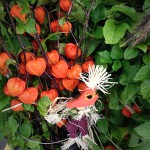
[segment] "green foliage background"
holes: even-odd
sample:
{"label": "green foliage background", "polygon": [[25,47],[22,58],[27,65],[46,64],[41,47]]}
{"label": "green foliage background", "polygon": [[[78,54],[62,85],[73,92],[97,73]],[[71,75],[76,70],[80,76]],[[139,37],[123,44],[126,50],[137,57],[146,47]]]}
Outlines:
{"label": "green foliage background", "polygon": [[[98,65],[104,65],[118,84],[111,88],[108,95],[103,95],[100,93],[100,99],[104,105],[100,107],[98,102],[97,104],[98,112],[104,116],[104,119],[99,120],[97,123],[97,130],[100,143],[97,138],[100,147],[93,145],[94,150],[103,149],[107,145],[114,145],[116,149],[133,150],[149,150],[150,144],[150,63],[150,54],[147,50],[150,43],[150,39],[148,38],[141,43],[132,47],[130,44],[123,46],[127,34],[133,31],[139,22],[150,9],[150,1],[148,0],[143,1],[137,0],[85,0],[74,0],[72,12],[66,17],[73,25],[73,33],[85,56],[92,56]],[[4,85],[7,81],[6,77],[0,75],[0,139],[6,136],[10,145],[14,147],[20,147],[21,150],[34,149],[38,150],[49,149],[59,149],[60,145],[59,144],[51,145],[41,145],[37,142],[50,142],[54,134],[60,132],[60,139],[66,138],[59,129],[49,124],[43,119],[34,116],[39,112],[32,106],[28,105],[24,105],[25,111],[17,113],[10,111],[3,113],[2,110],[10,106],[10,101],[12,98],[4,95],[3,90]],[[25,32],[29,34],[35,33],[35,23],[30,5],[34,8],[40,5],[44,5],[50,14],[55,13],[59,9],[57,0],[7,0],[9,10],[16,3],[23,7],[23,13],[28,13],[28,20],[25,24],[18,19],[15,20],[16,30],[17,34],[22,34]],[[22,51],[19,42],[11,24],[6,8],[5,4],[2,0],[0,3],[0,34],[8,51],[16,56]],[[65,42],[66,43],[70,41],[76,42],[71,34],[66,37],[61,33],[53,33],[49,32],[48,18],[45,18],[44,24],[42,26],[42,32],[40,36],[44,39],[42,43],[45,51],[53,47],[50,44],[59,39],[59,50],[63,55],[62,48]],[[141,113],[134,113],[131,118],[127,118],[122,115],[121,110],[124,106],[131,106],[134,104],[138,105],[142,111]],[[21,39],[26,50],[30,51],[32,48],[30,40],[31,37],[25,37],[20,35]],[[45,103],[39,103],[38,109],[47,107],[46,100]],[[12,69],[16,62],[11,61],[7,63]],[[23,138],[24,137],[36,141],[34,143]],[[1,52],[3,50],[2,41],[0,43]],[[61,18],[60,22],[64,20]]]}

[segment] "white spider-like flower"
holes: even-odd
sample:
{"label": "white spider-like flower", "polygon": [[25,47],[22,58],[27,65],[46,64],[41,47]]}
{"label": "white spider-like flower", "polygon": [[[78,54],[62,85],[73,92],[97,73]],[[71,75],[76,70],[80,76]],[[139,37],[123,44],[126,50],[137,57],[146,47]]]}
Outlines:
{"label": "white spider-like flower", "polygon": [[82,74],[81,72],[80,76],[80,80],[84,82],[85,82],[86,85],[90,88],[94,90],[96,90],[96,89],[101,91],[105,94],[109,93],[107,91],[108,87],[109,88],[115,84],[117,83],[115,82],[113,82],[109,81],[113,78],[110,78],[111,74],[109,74],[103,66],[97,65],[95,66],[94,64],[93,66],[89,66],[89,72],[87,73]]}

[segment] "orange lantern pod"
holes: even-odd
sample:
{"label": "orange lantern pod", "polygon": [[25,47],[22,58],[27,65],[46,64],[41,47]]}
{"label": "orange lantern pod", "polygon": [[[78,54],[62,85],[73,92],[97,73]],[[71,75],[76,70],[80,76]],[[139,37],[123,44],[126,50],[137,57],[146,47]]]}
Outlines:
{"label": "orange lantern pod", "polygon": [[51,51],[46,53],[48,59],[48,63],[49,65],[56,64],[59,60],[59,53],[55,50],[51,50]]}
{"label": "orange lantern pod", "polygon": [[[25,110],[24,109],[23,106],[22,106],[20,101],[16,99],[14,100],[12,100],[11,103],[11,107],[15,107],[14,108],[11,109],[16,112],[21,111]],[[16,107],[13,106],[17,105],[20,104],[20,105]]]}
{"label": "orange lantern pod", "polygon": [[51,90],[43,91],[40,96],[40,97],[44,97],[45,96],[49,97],[50,100],[54,100],[57,96],[58,98],[58,93],[56,89],[49,89]]}
{"label": "orange lantern pod", "polygon": [[82,67],[80,65],[76,64],[76,65],[72,67],[72,68],[68,70],[67,74],[68,78],[73,79],[81,78],[80,77],[80,73],[82,73]]}
{"label": "orange lantern pod", "polygon": [[26,86],[26,82],[19,78],[15,77],[14,78],[10,78],[7,83],[7,89],[9,94],[13,97],[17,96],[23,93],[24,91]]}
{"label": "orange lantern pod", "polygon": [[19,72],[24,75],[26,75],[27,71],[26,72],[26,67],[24,63],[21,63],[19,66]]}
{"label": "orange lantern pod", "polygon": [[59,28],[59,24],[58,20],[54,20],[56,21],[52,21],[50,24],[50,28],[52,32],[56,32],[60,31]]}
{"label": "orange lantern pod", "polygon": [[66,36],[67,36],[70,31],[72,28],[72,24],[70,22],[66,22],[61,26],[59,26],[60,30],[60,31],[64,32]]}
{"label": "orange lantern pod", "polygon": [[93,66],[94,64],[94,62],[92,61],[86,61],[88,62],[84,62],[82,65],[82,71],[84,72],[88,72],[88,70],[89,66]]}
{"label": "orange lantern pod", "polygon": [[1,52],[0,55],[0,68],[2,68],[6,66],[6,61],[11,58],[9,56],[6,52]]}
{"label": "orange lantern pod", "polygon": [[29,73],[33,75],[40,76],[42,75],[46,68],[46,62],[44,58],[36,58],[33,60],[29,60],[26,64],[26,69],[28,72]]}
{"label": "orange lantern pod", "polygon": [[58,127],[60,128],[65,125],[67,124],[67,119],[61,119],[57,124]]}
{"label": "orange lantern pod", "polygon": [[78,91],[82,94],[88,87],[84,82],[80,82],[78,85]]}
{"label": "orange lantern pod", "polygon": [[42,6],[38,6],[34,11],[35,17],[39,22],[41,24],[43,24],[45,16],[45,11],[43,7]]}
{"label": "orange lantern pod", "polygon": [[64,60],[59,60],[61,61],[57,61],[59,62],[54,65],[52,65],[52,75],[57,78],[66,78],[67,77],[68,65]]}
{"label": "orange lantern pod", "polygon": [[7,85],[6,83],[3,90],[5,95],[11,96],[8,90]]}
{"label": "orange lantern pod", "polygon": [[72,43],[68,43],[67,45],[66,43],[65,49],[65,53],[67,58],[74,59],[76,58],[77,49],[78,51],[78,56],[77,56],[78,58],[81,54],[81,49],[77,47],[78,46]]}
{"label": "orange lantern pod", "polygon": [[64,11],[68,12],[72,4],[71,0],[60,0],[59,5],[63,11]]}
{"label": "orange lantern pod", "polygon": [[17,17],[24,22],[26,21],[26,14],[22,14],[21,11],[22,11],[22,7],[20,7],[17,5],[13,5],[10,11],[11,16],[13,17]]}
{"label": "orange lantern pod", "polygon": [[65,78],[67,79],[62,79],[62,83],[65,88],[66,89],[70,91],[74,91],[72,90],[79,84],[79,80],[77,79],[71,79]]}
{"label": "orange lantern pod", "polygon": [[[62,90],[60,91],[64,90],[64,86],[62,84],[62,79],[54,78],[54,79],[56,83],[59,87],[59,90]],[[52,88],[56,88],[53,80],[52,79],[51,86]]]}
{"label": "orange lantern pod", "polygon": [[25,63],[25,59],[24,56],[26,57],[26,61],[27,63],[30,59],[31,60],[35,58],[35,55],[33,53],[29,52],[25,52],[25,54],[22,52],[20,55],[21,60],[24,64]]}
{"label": "orange lantern pod", "polygon": [[[39,48],[38,44],[36,40],[33,40],[32,42],[32,46],[36,52],[37,52]],[[42,41],[42,39],[39,40]]]}
{"label": "orange lantern pod", "polygon": [[27,104],[33,104],[31,103],[35,102],[35,100],[36,100],[38,96],[38,92],[37,88],[33,87],[29,87],[28,89],[24,90],[24,92],[17,97],[24,103]]}
{"label": "orange lantern pod", "polygon": [[38,34],[42,33],[41,32],[41,28],[40,25],[36,23],[36,29]]}

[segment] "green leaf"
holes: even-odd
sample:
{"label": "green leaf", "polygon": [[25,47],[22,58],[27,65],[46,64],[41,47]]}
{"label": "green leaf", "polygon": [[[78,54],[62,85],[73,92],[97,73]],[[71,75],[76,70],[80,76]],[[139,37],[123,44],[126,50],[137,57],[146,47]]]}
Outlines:
{"label": "green leaf", "polygon": [[94,21],[94,24],[98,23],[99,21],[106,18],[105,14],[106,8],[105,8],[103,3],[101,4],[99,4],[96,8],[92,10],[91,15],[91,19],[93,23]]}
{"label": "green leaf", "polygon": [[[138,135],[134,133],[131,135],[131,137],[129,141],[129,145],[127,146],[132,147],[139,147],[139,146],[147,143],[145,142],[149,142],[148,141],[142,138]],[[139,143],[139,141],[140,141],[140,142]]]}
{"label": "green leaf", "polygon": [[37,6],[44,5],[50,3],[50,1],[48,0],[38,0],[37,5]]}
{"label": "green leaf", "polygon": [[16,65],[16,61],[13,59],[8,59],[6,62],[6,66],[8,67],[10,65]]}
{"label": "green leaf", "polygon": [[134,20],[137,20],[139,18],[136,16],[139,16],[139,12],[138,14],[135,9],[132,7],[125,6],[124,4],[118,4],[114,6],[110,9],[112,10],[108,10],[112,13],[117,11],[123,13],[128,16]]}
{"label": "green leaf", "polygon": [[142,44],[138,44],[137,46],[136,44],[136,47],[143,51],[145,54],[147,51],[147,45]]}
{"label": "green leaf", "polygon": [[28,19],[26,24],[25,27],[26,32],[30,34],[35,34],[36,32],[35,25],[36,23],[34,19],[30,18],[31,19]]}
{"label": "green leaf", "polygon": [[92,34],[91,34],[93,38],[94,38],[98,39],[103,37],[103,27],[102,26],[98,26],[95,31],[94,30]]}
{"label": "green leaf", "polygon": [[134,129],[138,134],[139,135],[145,139],[149,139],[150,141],[150,135],[149,137],[150,133],[150,122],[145,122],[147,123],[142,124],[139,126],[134,128]]}
{"label": "green leaf", "polygon": [[6,46],[9,51],[12,51],[14,47],[13,48],[12,40],[9,35],[5,26],[0,22],[1,35],[2,34],[5,38],[6,36],[6,41],[5,39],[4,43],[7,43]]}
{"label": "green leaf", "polygon": [[65,17],[61,17],[63,18],[59,19],[59,25],[62,26],[66,21]]}
{"label": "green leaf", "polygon": [[13,144],[15,147],[20,146],[18,147],[23,147],[25,143],[23,139],[21,137],[17,136],[18,137],[14,137],[13,140]]}
{"label": "green leaf", "polygon": [[94,150],[102,150],[99,146],[94,143],[89,139],[87,137],[86,141],[87,140],[89,144],[92,148]]}
{"label": "green leaf", "polygon": [[146,54],[148,55],[144,55],[143,58],[143,62],[146,64],[150,64],[150,55]]}
{"label": "green leaf", "polygon": [[42,97],[40,100],[39,98],[37,109],[38,110],[40,114],[44,116],[46,113],[48,105],[49,106],[51,101],[50,100],[47,96]]}
{"label": "green leaf", "polygon": [[139,67],[137,66],[132,65],[128,65],[124,67],[124,72],[127,78],[127,82],[126,80],[127,83],[135,81],[134,80],[135,76],[139,69]]}
{"label": "green leaf", "polygon": [[28,111],[34,112],[34,106],[30,104],[23,104],[23,108]]}
{"label": "green leaf", "polygon": [[21,13],[25,13],[26,14],[30,12],[30,8],[29,4],[27,0],[17,0],[17,2],[20,8],[21,6],[22,8],[22,9]]}
{"label": "green leaf", "polygon": [[29,3],[33,4],[37,1],[35,0],[27,0],[29,1]]}
{"label": "green leaf", "polygon": [[29,121],[25,121],[24,123],[19,126],[19,131],[21,135],[27,138],[29,138],[30,134],[31,135],[33,128],[32,130],[32,125]]}
{"label": "green leaf", "polygon": [[124,59],[128,60],[131,59],[135,58],[138,54],[138,50],[130,47],[129,47],[125,49],[124,55]]}
{"label": "green leaf", "polygon": [[76,19],[78,21],[83,23],[85,20],[85,12],[82,7],[82,6],[75,2],[74,2],[72,10],[69,16],[69,19]]}
{"label": "green leaf", "polygon": [[97,124],[97,126],[100,132],[103,132],[101,133],[106,134],[108,131],[108,122],[106,118],[102,119],[99,119],[96,124]]}
{"label": "green leaf", "polygon": [[49,35],[47,36],[49,37],[45,37],[47,38],[42,41],[42,42],[46,42],[48,40],[56,40],[60,37],[61,33],[59,32],[55,32],[57,33],[53,33]]}
{"label": "green leaf", "polygon": [[148,79],[144,80],[141,84],[141,90],[140,88],[141,92],[141,96],[142,95],[144,99],[150,98],[150,79]]}
{"label": "green leaf", "polygon": [[86,55],[87,56],[91,55],[93,53],[91,52],[95,52],[94,51],[100,43],[100,40],[94,39],[90,41]]}
{"label": "green leaf", "polygon": [[24,26],[22,24],[18,24],[16,27],[16,30],[17,34],[23,34],[25,31]]}
{"label": "green leaf", "polygon": [[131,84],[127,84],[123,90],[121,94],[121,101],[125,104],[127,104],[129,100],[132,100],[132,102],[135,95],[139,90],[140,89],[139,84],[135,83],[129,83]]}
{"label": "green leaf", "polygon": [[127,23],[123,23],[118,25],[115,24],[115,20],[113,19],[107,19],[103,28],[103,35],[104,33],[105,43],[108,44],[115,44],[119,42],[120,40],[124,35],[127,29],[129,29],[129,25]]}
{"label": "green leaf", "polygon": [[10,97],[5,95],[0,95],[0,110],[1,110],[5,107],[10,103]]}
{"label": "green leaf", "polygon": [[114,71],[119,71],[117,70],[121,68],[121,62],[117,60],[115,60],[113,64],[112,69]]}
{"label": "green leaf", "polygon": [[32,149],[38,147],[39,145],[40,140],[38,139],[34,139],[32,140],[36,142],[34,142],[28,141],[27,143],[28,147]]}
{"label": "green leaf", "polygon": [[4,8],[2,2],[0,2],[0,20],[4,20],[4,18],[6,14],[6,11],[5,13]]}
{"label": "green leaf", "polygon": [[59,53],[63,55],[65,55],[65,51],[64,50],[66,43],[59,43]]}
{"label": "green leaf", "polygon": [[119,103],[118,99],[119,101],[118,96],[116,89],[116,86],[115,86],[109,90],[109,94],[110,93],[108,96],[109,100],[109,107],[108,105],[109,109],[118,110],[119,110],[120,106],[119,108]]}
{"label": "green leaf", "polygon": [[146,65],[142,67],[141,67],[139,71],[137,72],[135,77],[134,80],[137,81],[142,81],[146,79],[150,78],[150,65]]}
{"label": "green leaf", "polygon": [[113,46],[111,50],[111,58],[114,59],[119,59],[123,58],[123,51],[119,45],[120,44],[117,44],[113,45]]}
{"label": "green leaf", "polygon": [[17,130],[17,122],[13,115],[9,117],[7,123],[9,130],[9,134],[10,132],[13,136],[14,134]]}
{"label": "green leaf", "polygon": [[149,11],[150,7],[150,3],[149,0],[146,0],[144,1],[143,10],[145,10]]}
{"label": "green leaf", "polygon": [[122,141],[125,136],[129,133],[129,131],[127,127],[116,127],[118,128],[113,128],[111,131],[111,135],[116,139],[120,141]]}
{"label": "green leaf", "polygon": [[100,57],[100,61],[103,63],[110,63],[111,65],[112,61],[110,55],[110,51],[109,53],[106,49],[105,51],[99,52],[98,53]]}

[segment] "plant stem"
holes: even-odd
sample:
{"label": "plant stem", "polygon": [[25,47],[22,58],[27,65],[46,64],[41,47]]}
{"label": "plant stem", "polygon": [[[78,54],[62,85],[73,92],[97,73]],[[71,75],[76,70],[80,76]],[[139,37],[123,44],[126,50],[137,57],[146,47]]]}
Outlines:
{"label": "plant stem", "polygon": [[81,35],[79,43],[81,44],[81,43],[85,36],[85,32],[87,31],[89,19],[90,13],[94,4],[95,1],[93,0],[88,12],[86,14],[86,18],[83,29],[82,36]]}

